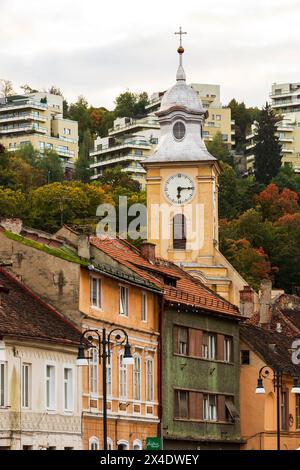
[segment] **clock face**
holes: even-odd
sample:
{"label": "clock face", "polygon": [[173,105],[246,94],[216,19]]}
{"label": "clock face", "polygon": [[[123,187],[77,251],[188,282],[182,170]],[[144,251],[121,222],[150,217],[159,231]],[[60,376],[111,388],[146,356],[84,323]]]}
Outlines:
{"label": "clock face", "polygon": [[191,200],[195,192],[195,185],[192,178],[183,174],[179,173],[170,177],[169,177],[165,184],[164,191],[165,195],[168,200],[174,204],[185,204]]}

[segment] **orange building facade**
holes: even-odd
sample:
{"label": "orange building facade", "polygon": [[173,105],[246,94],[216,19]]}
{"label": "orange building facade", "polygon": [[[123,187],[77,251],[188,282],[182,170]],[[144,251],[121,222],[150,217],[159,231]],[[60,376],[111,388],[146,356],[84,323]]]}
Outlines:
{"label": "orange building facade", "polygon": [[[80,310],[84,316],[82,322],[82,330],[95,329],[102,333],[102,328],[106,329],[107,333],[118,327],[124,329],[128,335],[132,354],[134,358],[134,365],[123,366],[122,361],[123,348],[115,344],[115,335],[113,334],[110,348],[111,354],[107,361],[107,424],[108,448],[115,450],[137,450],[145,448],[146,438],[159,436],[159,402],[158,359],[159,355],[158,294],[148,286],[137,285],[122,272],[118,271],[118,279],[95,270],[82,269],[80,283]],[[94,450],[103,448],[102,392],[102,364],[99,364],[97,349],[91,349],[89,353],[91,357],[89,365],[83,368],[83,450]]]}

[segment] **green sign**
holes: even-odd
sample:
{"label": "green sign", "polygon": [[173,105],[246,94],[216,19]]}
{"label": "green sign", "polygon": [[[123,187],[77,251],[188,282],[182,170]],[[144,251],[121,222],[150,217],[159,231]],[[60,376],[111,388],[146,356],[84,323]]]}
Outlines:
{"label": "green sign", "polygon": [[146,438],[146,450],[152,450],[156,451],[161,450],[161,438],[157,437],[150,437]]}

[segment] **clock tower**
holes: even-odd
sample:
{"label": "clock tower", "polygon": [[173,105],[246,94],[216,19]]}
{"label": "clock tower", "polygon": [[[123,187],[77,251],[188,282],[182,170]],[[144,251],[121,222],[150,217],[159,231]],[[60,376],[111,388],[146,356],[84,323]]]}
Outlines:
{"label": "clock tower", "polygon": [[198,95],[186,82],[186,78],[182,63],[183,49],[181,41],[182,32],[180,28],[179,65],[176,77],[176,84],[164,94],[159,111],[156,113],[160,124],[161,132],[158,144],[152,155],[143,162],[147,172],[148,241],[156,244],[157,256],[175,262],[232,303],[239,304],[239,292],[247,284],[222,255],[218,248],[219,241],[218,230],[218,193],[219,177],[221,169],[217,159],[209,153],[202,138],[202,129],[206,114]]}

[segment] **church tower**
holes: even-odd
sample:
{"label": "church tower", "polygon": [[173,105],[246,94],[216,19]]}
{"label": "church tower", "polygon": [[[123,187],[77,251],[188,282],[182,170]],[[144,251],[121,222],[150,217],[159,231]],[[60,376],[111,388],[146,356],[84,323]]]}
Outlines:
{"label": "church tower", "polygon": [[148,241],[156,244],[157,256],[175,262],[232,303],[239,305],[239,292],[247,284],[228,262],[219,251],[218,218],[218,195],[219,177],[221,169],[217,159],[209,153],[202,139],[202,129],[206,114],[198,95],[186,82],[186,77],[182,62],[184,50],[182,46],[182,32],[180,27],[179,65],[176,77],[176,84],[165,93],[157,114],[161,130],[160,138],[154,153],[143,162],[147,172]]}

